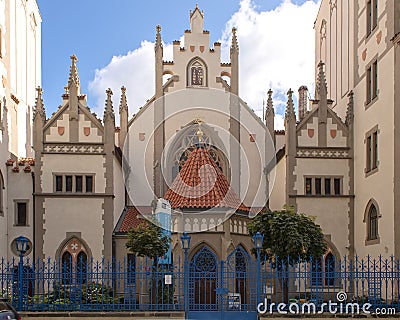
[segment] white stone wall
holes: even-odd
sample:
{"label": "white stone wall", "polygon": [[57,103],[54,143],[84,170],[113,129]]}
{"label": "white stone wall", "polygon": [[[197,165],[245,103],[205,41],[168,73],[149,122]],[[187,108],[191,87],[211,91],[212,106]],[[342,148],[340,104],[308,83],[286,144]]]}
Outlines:
{"label": "white stone wall", "polygon": [[[26,193],[26,188],[32,185],[30,181],[27,185],[26,176],[30,177],[30,173],[20,173],[15,176],[23,180],[9,179],[9,174],[5,164],[11,156],[20,157],[33,156],[31,148],[31,127],[33,110],[32,108],[35,102],[35,87],[41,84],[41,17],[36,1],[25,1],[3,0],[0,4],[0,76],[2,83],[0,87],[0,170],[3,176],[6,188],[2,190],[4,202],[3,207],[4,215],[0,217],[0,257],[9,257],[10,251],[9,242],[20,231],[8,230],[8,226],[13,223],[14,206],[9,206],[16,198],[30,196],[33,192]],[[4,107],[3,98],[5,98],[7,109],[7,113]],[[11,94],[18,100],[18,104],[12,99]]]}
{"label": "white stone wall", "polygon": [[[366,1],[337,1],[331,15],[330,0],[323,0],[315,23],[316,65],[321,58],[326,64],[327,80],[329,95],[334,101],[334,110],[344,118],[346,111],[348,98],[347,94],[350,90],[354,90],[354,140],[355,208],[355,239],[356,253],[362,256],[369,254],[374,255],[382,254],[387,256],[394,253],[394,200],[393,185],[394,163],[394,136],[394,100],[394,46],[390,40],[393,35],[393,29],[389,19],[393,19],[393,0],[378,0],[378,26],[367,36],[367,18]],[[379,244],[365,246],[367,227],[364,218],[366,208],[368,203],[373,198],[378,204],[381,217],[379,221]],[[366,150],[365,139],[366,133],[378,125],[378,171],[371,175],[366,175]],[[367,105],[366,100],[366,68],[376,57],[378,61],[378,97],[376,101]],[[325,55],[320,53],[325,45],[320,36],[320,30],[323,20],[327,21],[326,48]],[[336,24],[337,31],[332,30]]]}
{"label": "white stone wall", "polygon": [[[7,208],[8,206],[7,237],[6,243],[7,247],[7,255],[2,256],[9,258],[17,257],[11,249],[11,245],[14,239],[22,235],[28,238],[33,244],[33,233],[34,221],[32,188],[33,184],[31,172],[24,172],[24,168],[22,165],[19,172],[13,172],[10,166],[8,169],[8,194],[12,196],[8,198]],[[17,208],[17,201],[27,201],[27,226],[16,226]],[[33,258],[33,252],[28,256]]]}
{"label": "white stone wall", "polygon": [[44,205],[45,210],[44,219],[44,256],[54,259],[59,257],[55,256],[61,244],[67,237],[67,233],[80,233],[82,240],[86,242],[90,250],[95,261],[100,261],[103,256],[103,248],[104,250],[103,237],[104,233],[103,228],[103,199],[99,198],[80,198],[78,202],[71,198],[46,198]]}

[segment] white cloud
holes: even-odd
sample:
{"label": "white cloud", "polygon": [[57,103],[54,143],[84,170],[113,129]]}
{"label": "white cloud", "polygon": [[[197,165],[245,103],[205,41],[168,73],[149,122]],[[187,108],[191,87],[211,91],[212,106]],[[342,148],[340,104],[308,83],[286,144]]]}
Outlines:
{"label": "white cloud", "polygon": [[[284,106],[286,102],[286,93],[290,87],[297,95],[297,89],[303,84],[308,86],[309,90],[313,92],[314,72],[314,35],[313,24],[320,4],[310,0],[301,5],[296,5],[288,0],[284,1],[275,10],[258,12],[250,0],[242,0],[239,11],[234,14],[228,22],[221,41],[225,44],[225,55],[229,54],[228,48],[230,41],[232,27],[237,27],[237,33],[240,49],[239,57],[240,63],[240,95],[260,116],[262,112],[262,101],[268,89],[272,88],[274,92],[274,103],[278,113],[283,114]],[[276,127],[283,128],[283,123],[279,117]]]}
{"label": "white cloud", "polygon": [[[277,110],[276,129],[283,128],[282,116],[286,99],[285,95],[290,87],[296,94],[299,86],[305,84],[313,92],[314,72],[314,35],[313,24],[320,4],[310,0],[301,5],[295,5],[290,0],[286,0],[274,10],[268,11],[259,11],[250,0],[242,0],[239,9],[226,24],[226,28],[221,37],[223,59],[228,62],[231,30],[233,26],[238,28],[237,32],[240,49],[240,95],[261,117],[262,111],[262,102],[269,87],[274,91],[274,103]],[[89,85],[90,94],[95,96],[97,103],[96,111],[102,116],[105,97],[105,88],[110,87],[115,91],[123,85],[127,87],[128,102],[130,107],[130,114],[135,113],[154,93],[154,44],[145,40],[139,48],[122,56],[113,57],[110,63],[105,67],[96,71],[94,80]],[[172,60],[172,45],[168,44],[164,46],[164,60]],[[118,106],[120,93],[118,89],[114,94],[114,107]]]}
{"label": "white cloud", "polygon": [[[129,52],[125,55],[119,56],[114,56],[109,64],[105,68],[95,70],[95,78],[89,84],[89,93],[95,97],[96,105],[93,110],[102,118],[106,96],[105,92],[107,88],[112,88],[113,92],[113,106],[117,112],[120,99],[120,89],[123,85],[127,88],[126,92],[127,96],[130,114],[136,112],[146,101],[154,95],[154,79],[155,75],[154,58],[154,43],[147,41],[143,41],[138,49]],[[172,45],[164,45],[164,59],[168,59],[172,60]]]}

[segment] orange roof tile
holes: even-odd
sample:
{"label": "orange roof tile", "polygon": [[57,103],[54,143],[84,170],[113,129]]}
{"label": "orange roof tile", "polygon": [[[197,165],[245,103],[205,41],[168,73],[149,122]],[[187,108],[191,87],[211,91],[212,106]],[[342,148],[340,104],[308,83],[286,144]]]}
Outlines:
{"label": "orange roof tile", "polygon": [[170,202],[172,209],[195,208],[212,208],[216,207],[225,208],[231,208],[248,212],[249,208],[242,203],[240,201],[234,190],[230,186],[228,181],[207,150],[200,147],[193,150],[184,164],[180,172],[173,182],[170,188],[163,197]]}
{"label": "orange roof tile", "polygon": [[142,215],[144,213],[146,214],[151,213],[151,207],[141,207],[137,208],[133,206],[129,207],[127,207],[125,212],[123,214],[122,221],[117,231],[118,232],[128,232],[130,228],[132,228],[136,227],[142,223],[143,223],[144,219]]}

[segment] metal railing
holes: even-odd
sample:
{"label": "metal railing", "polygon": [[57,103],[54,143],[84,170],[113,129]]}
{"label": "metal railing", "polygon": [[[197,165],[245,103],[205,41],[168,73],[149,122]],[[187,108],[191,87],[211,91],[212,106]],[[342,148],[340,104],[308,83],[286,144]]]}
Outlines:
{"label": "metal railing", "polygon": [[400,311],[399,295],[400,287],[400,261],[393,258],[372,257],[337,260],[333,256],[302,262],[296,262],[285,260],[270,260],[258,261],[252,258],[247,261],[238,254],[230,261],[218,261],[206,270],[197,270],[191,262],[186,264],[178,260],[172,265],[155,264],[149,259],[139,259],[131,261],[113,262],[78,261],[74,263],[66,261],[32,261],[25,259],[22,267],[18,260],[0,260],[0,295],[8,297],[12,304],[20,310],[31,311],[185,311],[185,301],[189,311],[225,310],[226,311],[243,310],[256,312],[259,303],[268,303],[268,311],[275,312],[279,303],[303,305],[315,304],[317,311],[328,312],[328,302],[370,304],[370,312],[380,308],[393,308],[396,312]]}

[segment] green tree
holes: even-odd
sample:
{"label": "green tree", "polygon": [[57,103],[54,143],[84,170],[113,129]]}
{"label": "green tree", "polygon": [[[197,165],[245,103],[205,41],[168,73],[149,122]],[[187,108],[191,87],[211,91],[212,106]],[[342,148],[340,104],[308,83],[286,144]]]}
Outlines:
{"label": "green tree", "polygon": [[260,214],[253,220],[249,226],[249,234],[252,236],[259,232],[264,236],[261,254],[263,259],[273,262],[271,265],[281,273],[279,278],[282,286],[284,302],[288,302],[288,278],[283,275],[288,273],[290,267],[297,263],[307,261],[321,257],[325,253],[327,248],[321,227],[315,223],[315,219],[304,214],[295,212],[293,208],[277,211],[266,211]]}
{"label": "green tree", "polygon": [[155,259],[164,255],[168,251],[170,242],[170,238],[164,234],[163,235],[162,228],[159,226],[157,221],[151,221],[145,220],[135,228],[131,228],[128,232],[128,240],[126,246],[129,250],[131,252],[141,257],[147,257]]}
{"label": "green tree", "polygon": [[[163,256],[168,251],[170,243],[170,238],[163,233],[158,221],[156,220],[151,221],[145,220],[135,228],[131,228],[128,232],[128,239],[126,246],[129,250],[131,252],[141,257],[148,257],[153,259],[153,271],[150,289],[151,291],[152,303],[160,303],[162,300],[165,293],[164,291],[168,289],[167,287],[163,287],[161,281],[157,280],[161,274],[161,270],[157,270],[157,258]],[[157,290],[157,288],[165,288],[161,290]],[[163,300],[165,304],[166,300]]]}

